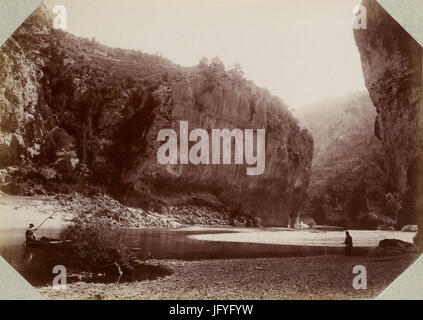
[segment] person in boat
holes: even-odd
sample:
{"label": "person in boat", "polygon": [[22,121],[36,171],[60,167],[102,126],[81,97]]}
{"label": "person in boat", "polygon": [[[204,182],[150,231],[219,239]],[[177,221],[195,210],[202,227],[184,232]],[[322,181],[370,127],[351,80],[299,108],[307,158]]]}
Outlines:
{"label": "person in boat", "polygon": [[25,234],[26,240],[36,240],[35,234],[35,230],[36,232],[37,228],[35,228],[34,224],[30,223],[29,226],[30,227],[26,229]]}
{"label": "person in boat", "polygon": [[353,241],[351,236],[350,235],[348,231],[346,231],[346,237],[344,242],[345,246],[345,256],[351,256],[352,249],[353,245]]}

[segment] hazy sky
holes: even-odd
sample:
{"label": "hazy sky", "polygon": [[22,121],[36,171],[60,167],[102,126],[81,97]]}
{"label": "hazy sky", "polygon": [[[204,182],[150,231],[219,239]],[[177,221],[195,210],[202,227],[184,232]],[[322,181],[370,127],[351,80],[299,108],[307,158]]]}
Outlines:
{"label": "hazy sky", "polygon": [[353,39],[352,30],[353,9],[362,0],[180,0],[45,0],[49,8],[57,4],[66,5],[68,12],[68,31],[79,36],[94,37],[101,43],[116,47],[138,49],[152,53],[160,53],[174,62],[186,66],[196,65],[202,56],[210,58],[217,56],[228,66],[236,62],[240,63],[247,77],[259,86],[267,88],[274,94],[279,96],[294,109],[306,104],[318,101],[327,97],[339,96],[350,91],[365,90],[359,55]]}

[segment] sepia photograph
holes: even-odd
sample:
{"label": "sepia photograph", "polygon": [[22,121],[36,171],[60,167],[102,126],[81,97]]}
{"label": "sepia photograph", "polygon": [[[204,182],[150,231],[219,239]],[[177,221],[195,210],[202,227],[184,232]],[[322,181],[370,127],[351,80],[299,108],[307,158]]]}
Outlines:
{"label": "sepia photograph", "polygon": [[[411,29],[403,26],[379,0],[47,0],[40,2],[0,47],[0,255],[43,299],[70,300],[351,300],[376,298],[422,255],[423,105],[422,47]],[[169,315],[188,315],[203,318],[226,315],[252,315],[254,305],[215,305],[209,308],[175,304],[167,311]]]}

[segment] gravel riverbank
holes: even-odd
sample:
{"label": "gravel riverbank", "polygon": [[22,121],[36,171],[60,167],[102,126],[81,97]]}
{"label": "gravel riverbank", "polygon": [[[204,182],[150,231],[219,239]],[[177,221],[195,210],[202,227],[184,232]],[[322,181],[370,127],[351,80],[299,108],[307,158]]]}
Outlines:
{"label": "gravel riverbank", "polygon": [[[173,271],[172,275],[154,280],[133,283],[99,284],[77,283],[71,284],[64,290],[54,290],[50,287],[37,288],[44,297],[54,299],[353,299],[374,298],[410,265],[417,257],[416,253],[391,257],[361,257],[327,256],[276,258],[209,260],[188,261],[178,260],[152,260],[147,263],[165,266]],[[366,266],[368,283],[367,290],[355,290],[352,286],[352,281],[356,275],[351,272],[356,264]]]}

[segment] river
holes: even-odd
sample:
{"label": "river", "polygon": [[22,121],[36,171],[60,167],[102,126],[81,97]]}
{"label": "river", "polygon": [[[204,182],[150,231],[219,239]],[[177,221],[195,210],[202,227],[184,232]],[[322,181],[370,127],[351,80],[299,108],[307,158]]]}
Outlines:
{"label": "river", "polygon": [[[141,257],[147,256],[158,259],[182,259],[186,260],[203,259],[247,258],[303,256],[331,254],[343,254],[343,241],[345,236],[343,231],[307,230],[296,230],[284,228],[263,228],[259,229],[203,226],[192,226],[187,228],[177,229],[155,229],[123,228],[125,242],[133,251],[137,255]],[[24,229],[0,229],[0,254],[29,280],[34,284],[41,284],[46,280],[38,277],[31,277],[32,271],[28,271],[26,267],[28,256],[27,249],[23,246],[24,238]],[[355,254],[363,255],[367,253],[368,248],[376,246],[380,240],[390,238],[400,239],[411,243],[415,233],[394,231],[374,231],[350,230],[355,246]],[[37,236],[58,237],[59,229],[46,229],[38,230]]]}

